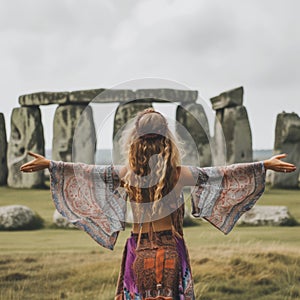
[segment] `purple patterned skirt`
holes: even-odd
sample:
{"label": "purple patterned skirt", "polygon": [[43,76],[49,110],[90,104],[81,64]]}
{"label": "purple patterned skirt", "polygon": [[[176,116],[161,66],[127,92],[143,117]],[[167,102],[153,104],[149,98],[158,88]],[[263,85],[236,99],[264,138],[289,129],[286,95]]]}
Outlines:
{"label": "purple patterned skirt", "polygon": [[142,233],[138,248],[137,245],[138,235],[132,233],[130,238],[128,238],[124,249],[121,268],[119,276],[115,300],[135,300],[166,299],[191,300],[195,299],[193,289],[192,279],[188,253],[183,239],[175,235],[171,230],[153,233],[153,238],[150,239],[148,233]]}

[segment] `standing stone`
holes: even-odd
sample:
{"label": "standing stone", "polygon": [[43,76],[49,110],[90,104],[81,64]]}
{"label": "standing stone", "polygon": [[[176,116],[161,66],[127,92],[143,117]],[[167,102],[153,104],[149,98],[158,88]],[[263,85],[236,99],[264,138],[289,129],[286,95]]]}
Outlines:
{"label": "standing stone", "polygon": [[15,188],[30,188],[43,186],[44,182],[44,172],[42,171],[31,173],[24,173],[19,170],[21,165],[33,159],[27,155],[28,150],[39,154],[44,155],[44,139],[43,128],[41,120],[41,113],[39,107],[22,107],[20,108],[14,108],[11,117],[11,129],[10,140],[8,146],[8,168],[9,172],[8,179],[8,186]]}
{"label": "standing stone", "polygon": [[210,137],[208,121],[206,114],[202,105],[197,103],[192,103],[186,105],[177,107],[176,116],[176,120],[183,126],[179,126],[177,123],[176,130],[180,138],[180,140],[184,142],[184,151],[183,164],[190,165],[195,165],[203,167],[211,166],[211,162],[212,156],[211,152]]}
{"label": "standing stone", "polygon": [[286,173],[278,173],[272,172],[271,177],[271,184],[273,187],[284,188],[298,188],[299,184],[298,180],[300,171],[299,172],[300,164],[300,120],[299,116],[295,113],[287,113],[283,112],[283,113],[278,114],[276,123],[275,138],[274,150],[274,154],[286,153],[288,154],[287,161],[294,164],[297,168],[295,172],[284,174]]}
{"label": "standing stone", "polygon": [[142,100],[127,103],[119,105],[116,111],[114,119],[113,142],[113,160],[114,164],[122,163],[124,154],[124,145],[121,145],[122,139],[121,141],[122,134],[125,128],[129,121],[133,119],[137,114],[139,112],[145,109],[153,107],[150,101]]}
{"label": "standing stone", "polygon": [[90,106],[82,105],[64,105],[57,107],[54,118],[53,133],[52,158],[53,160],[69,162],[81,162],[89,164],[93,164],[95,155],[96,145],[96,135],[92,109]]}
{"label": "standing stone", "polygon": [[6,185],[7,181],[8,172],[7,165],[7,139],[6,132],[5,119],[3,113],[0,113],[0,186],[2,185]]}
{"label": "standing stone", "polygon": [[[240,88],[223,93],[219,96],[215,97],[211,99],[213,106],[216,110],[215,129],[215,137],[214,135],[215,145],[214,147],[215,151],[214,155],[215,159],[214,164],[218,165],[226,163],[228,164],[253,161],[252,136],[246,108],[242,105],[243,101],[243,88]],[[225,154],[223,149],[225,149]]]}

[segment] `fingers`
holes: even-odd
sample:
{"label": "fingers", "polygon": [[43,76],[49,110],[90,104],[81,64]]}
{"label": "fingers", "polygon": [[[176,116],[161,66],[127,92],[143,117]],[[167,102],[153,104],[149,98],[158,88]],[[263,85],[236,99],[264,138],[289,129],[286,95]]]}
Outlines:
{"label": "fingers", "polygon": [[31,156],[36,158],[40,157],[40,155],[30,151],[28,151],[27,154]]}
{"label": "fingers", "polygon": [[27,166],[22,166],[20,169],[20,171],[28,173],[28,172],[32,172],[39,171],[39,169],[35,169],[37,168],[30,165]]}
{"label": "fingers", "polygon": [[25,164],[20,167],[20,171],[28,173],[39,171],[44,169],[44,167],[40,165],[37,165],[33,163],[30,162]]}
{"label": "fingers", "polygon": [[291,167],[295,167],[295,165],[290,163],[285,163],[281,165],[284,167],[288,167],[286,168]]}
{"label": "fingers", "polygon": [[24,164],[20,167],[21,172],[22,170],[22,169],[30,167],[31,167],[32,169],[33,165],[31,160],[30,162],[28,162]]}
{"label": "fingers", "polygon": [[33,168],[32,164],[31,163],[27,163],[25,164],[20,167],[20,171],[25,172],[30,172]]}
{"label": "fingers", "polygon": [[280,172],[288,173],[292,172],[296,170],[296,166],[292,164],[288,163],[282,163],[276,167],[275,168],[274,170]]}
{"label": "fingers", "polygon": [[279,154],[272,157],[275,159],[282,159],[287,157],[287,154],[283,153],[285,154]]}
{"label": "fingers", "polygon": [[[30,161],[24,164],[20,167],[20,171],[27,172],[33,172],[31,171],[35,165],[34,162],[36,160],[31,160],[33,161]],[[44,157],[40,155],[30,151],[28,151],[27,154],[35,158],[36,159]]]}

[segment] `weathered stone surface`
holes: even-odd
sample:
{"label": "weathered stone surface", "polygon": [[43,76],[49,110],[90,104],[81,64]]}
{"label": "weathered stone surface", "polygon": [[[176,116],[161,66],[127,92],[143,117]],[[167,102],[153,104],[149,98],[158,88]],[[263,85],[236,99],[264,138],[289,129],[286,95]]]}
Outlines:
{"label": "weathered stone surface", "polygon": [[54,104],[63,105],[72,103],[81,104],[96,103],[110,103],[114,102],[125,103],[142,99],[149,99],[150,102],[154,101],[157,102],[170,102],[191,103],[196,102],[198,95],[198,91],[167,89],[140,89],[136,91],[125,89],[105,89],[102,88],[98,89],[83,90],[68,92],[40,92],[29,94],[19,96],[19,104],[22,106],[34,106]]}
{"label": "weathered stone surface", "polygon": [[[105,89],[89,89],[91,90],[86,90],[72,91],[70,94],[69,99],[70,103],[78,103],[76,104],[85,103],[89,104],[92,100],[94,103],[94,99],[96,102],[96,98],[99,97],[100,100],[100,94],[103,93],[104,93]],[[103,103],[105,103],[104,100]],[[109,100],[108,102],[110,102]]]}
{"label": "weathered stone surface", "polygon": [[71,229],[77,228],[71,223],[56,210],[55,209],[53,216],[53,222],[57,227],[62,228],[73,228]]}
{"label": "weathered stone surface", "polygon": [[136,91],[136,99],[145,99],[149,98],[151,99],[155,99],[155,102],[173,102],[188,103],[192,103],[197,101],[198,95],[198,91],[183,90],[169,89],[140,89]]}
{"label": "weathered stone surface", "polygon": [[137,101],[131,102],[124,104],[120,104],[117,109],[115,115],[114,121],[113,140],[113,160],[114,164],[122,163],[124,162],[123,158],[124,154],[124,145],[121,145],[122,139],[121,141],[122,134],[125,128],[129,121],[133,119],[137,114],[137,113],[146,109],[152,107],[151,103],[145,100],[144,101],[140,100],[142,101]]}
{"label": "weathered stone surface", "polygon": [[76,127],[73,140],[73,162],[84,162],[90,164],[94,164],[95,160],[95,155],[97,143],[96,133],[93,115],[93,111],[91,106],[87,106],[82,113]]}
{"label": "weathered stone surface", "polygon": [[39,93],[35,93],[23,95],[19,96],[19,104],[22,106],[37,106],[41,105],[58,104],[66,104],[68,101],[69,93],[67,92],[37,92]]}
{"label": "weathered stone surface", "polygon": [[20,166],[33,158],[27,156],[27,152],[30,151],[44,155],[44,139],[43,128],[41,120],[41,113],[39,108],[35,107],[22,107],[20,108],[14,108],[11,117],[11,132],[8,147],[8,168],[9,172],[8,179],[8,186],[16,188],[30,188],[42,186],[44,183],[44,172],[42,171],[31,173],[24,173],[19,170]]}
{"label": "weathered stone surface", "polygon": [[271,172],[271,184],[273,187],[284,188],[298,188],[299,184],[300,164],[300,120],[299,116],[295,113],[287,113],[283,112],[277,116],[275,135],[274,154],[287,153],[288,155],[287,161],[296,165],[297,168],[295,172],[289,173],[280,173]]}
{"label": "weathered stone surface", "polygon": [[189,134],[188,134],[180,128],[182,127],[177,124],[176,129],[181,141],[185,142],[184,143],[184,149],[185,155],[183,158],[183,164],[190,165],[197,165],[203,167],[207,166],[211,166],[211,161],[212,157],[210,143],[210,135],[208,121],[206,114],[202,105],[197,103],[192,103],[186,105],[177,107],[176,116],[176,120],[186,129]]}
{"label": "weathered stone surface", "polygon": [[130,102],[136,99],[136,95],[134,91],[130,90],[120,89],[121,90],[115,89],[107,89],[97,95],[93,100],[93,103],[105,103],[116,102],[125,103]]}
{"label": "weathered stone surface", "polygon": [[0,230],[17,230],[34,229],[39,229],[42,225],[42,220],[28,207],[20,205],[10,205],[8,206],[4,206],[0,207]]}
{"label": "weathered stone surface", "polygon": [[68,162],[82,162],[90,164],[94,163],[96,144],[96,135],[93,117],[92,109],[90,106],[82,105],[76,105],[65,105],[57,107],[54,118],[53,131],[52,160],[60,160]]}
{"label": "weathered stone surface", "polygon": [[[221,110],[217,110],[215,124],[215,147],[214,145],[215,153],[214,155],[215,159],[215,164],[219,165],[225,162],[228,164],[244,162],[248,162],[253,160],[252,139],[251,129],[250,126],[246,109],[244,106],[239,106],[235,107],[227,108]],[[220,150],[225,149],[226,153]]]}
{"label": "weathered stone surface", "polygon": [[245,213],[239,220],[239,224],[248,225],[271,225],[275,226],[286,225],[295,225],[295,220],[291,216],[286,206],[270,206],[256,205],[250,210]]}
{"label": "weathered stone surface", "polygon": [[220,94],[219,96],[214,97],[210,99],[212,104],[212,109],[217,110],[229,107],[240,106],[243,104],[243,87],[238,87],[240,88],[233,89]]}
{"label": "weathered stone surface", "polygon": [[8,172],[7,165],[7,139],[6,132],[5,119],[3,113],[0,113],[0,186],[2,185],[6,185],[7,181]]}

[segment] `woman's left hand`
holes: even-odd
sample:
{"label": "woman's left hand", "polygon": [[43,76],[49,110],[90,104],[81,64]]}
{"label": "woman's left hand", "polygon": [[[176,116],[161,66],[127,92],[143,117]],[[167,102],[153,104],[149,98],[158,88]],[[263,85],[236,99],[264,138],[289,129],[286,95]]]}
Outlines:
{"label": "woman's left hand", "polygon": [[266,169],[269,169],[278,172],[283,172],[287,173],[292,172],[296,170],[296,166],[290,163],[285,162],[280,159],[287,157],[287,154],[278,154],[280,155],[276,155],[267,160],[266,160],[263,162]]}

